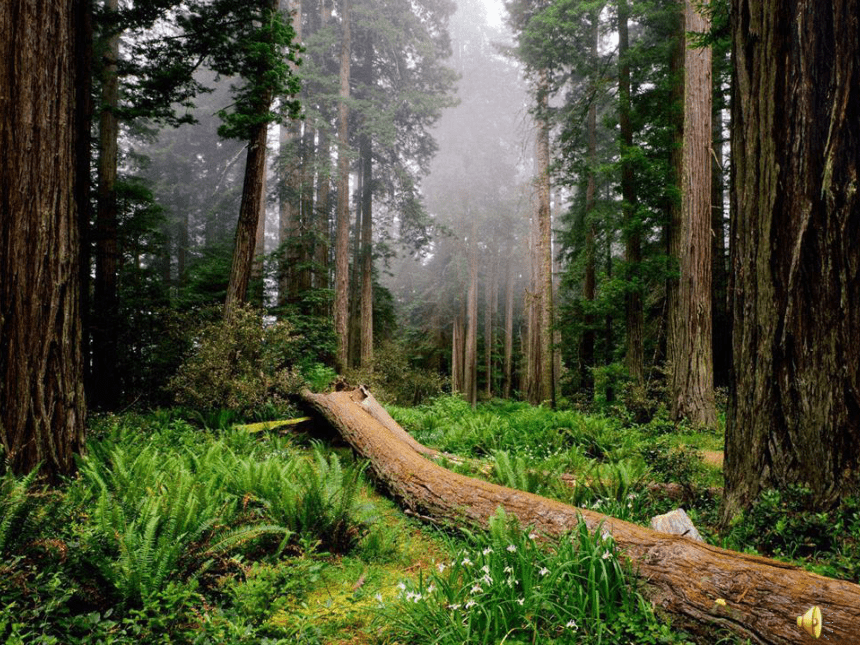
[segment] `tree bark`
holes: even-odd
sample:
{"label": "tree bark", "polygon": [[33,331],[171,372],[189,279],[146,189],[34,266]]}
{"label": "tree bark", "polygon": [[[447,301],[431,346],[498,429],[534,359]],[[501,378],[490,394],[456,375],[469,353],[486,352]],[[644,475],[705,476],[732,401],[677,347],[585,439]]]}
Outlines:
{"label": "tree bark", "polygon": [[[234,246],[232,265],[224,308],[225,318],[229,318],[238,306],[245,302],[254,261],[258,226],[263,195],[263,180],[266,168],[266,154],[267,124],[260,124],[255,127],[253,136],[248,146],[240,211]],[[272,98],[268,97],[267,108]]]}
{"label": "tree bark", "polygon": [[79,223],[75,206],[75,6],[73,0],[6,0],[0,6],[0,144],[4,157],[0,167],[0,402],[0,441],[11,469],[21,475],[41,464],[42,471],[52,482],[75,471],[74,453],[83,448],[85,421],[80,311]]}
{"label": "tree bark", "polygon": [[725,459],[726,491],[725,518],[750,502],[763,489],[798,484],[809,486],[820,505],[829,505],[857,487],[860,437],[860,195],[857,190],[860,161],[860,31],[858,0],[798,1],[787,7],[773,1],[733,0],[732,7],[733,70],[732,131],[732,287],[734,384],[728,410]]}
{"label": "tree bark", "polygon": [[[762,645],[792,645],[806,638],[794,619],[812,605],[821,607],[827,643],[847,645],[856,643],[856,628],[860,621],[860,587],[853,583],[825,578],[770,559],[730,551],[685,538],[656,531],[545,498],[453,473],[426,459],[396,431],[376,419],[367,409],[373,405],[360,390],[322,395],[303,390],[303,400],[337,430],[360,456],[370,461],[370,471],[377,482],[411,512],[457,526],[485,528],[499,506],[518,518],[520,523],[550,537],[558,537],[584,521],[590,530],[610,534],[647,584],[651,601],[675,618],[674,624],[704,636],[711,636],[716,628],[727,628]],[[725,607],[714,602],[723,598]]]}
{"label": "tree bark", "polygon": [[457,315],[453,321],[452,330],[452,365],[451,369],[452,389],[453,394],[464,393],[464,342],[463,319],[461,315]]}
{"label": "tree bark", "polygon": [[621,180],[626,272],[626,366],[633,384],[641,386],[644,382],[643,312],[641,285],[639,279],[641,259],[641,224],[636,213],[636,189],[634,168],[630,156],[633,143],[633,130],[631,120],[630,64],[628,59],[629,41],[629,10],[627,0],[620,0],[618,5],[619,109],[619,119],[621,142]]}
{"label": "tree bark", "polygon": [[554,362],[554,350],[553,335],[554,323],[552,263],[552,225],[550,203],[550,186],[549,165],[550,161],[549,134],[548,74],[546,70],[540,70],[537,91],[537,106],[538,110],[536,152],[537,175],[536,180],[537,196],[538,248],[540,305],[538,331],[540,346],[539,384],[537,391],[539,403],[548,403],[554,408],[556,403],[553,372]]}
{"label": "tree bark", "polygon": [[[672,417],[677,421],[686,419],[695,426],[712,427],[716,421],[713,385],[711,298],[711,252],[712,242],[711,219],[712,108],[711,51],[709,47],[695,48],[688,43],[685,49],[684,95],[683,158],[681,181],[682,208],[679,238],[679,280],[671,388]],[[709,22],[694,6],[691,0],[685,0],[685,29],[687,33],[703,33],[709,29]]]}
{"label": "tree bark", "polygon": [[349,175],[348,134],[350,62],[351,45],[350,0],[342,0],[341,9],[342,33],[340,64],[340,100],[338,108],[338,152],[337,217],[335,247],[335,289],[334,326],[338,341],[336,360],[337,369],[341,371],[347,367],[349,348],[348,327],[349,309],[348,305],[349,271],[348,247],[349,243]]}
{"label": "tree bark", "polygon": [[[93,343],[92,347],[93,373],[91,399],[94,406],[104,410],[117,408],[120,392],[117,370],[118,348],[118,316],[119,312],[118,289],[117,192],[116,194],[119,125],[116,113],[119,99],[119,85],[117,71],[119,55],[119,33],[112,33],[107,40],[102,58],[100,115],[99,120],[99,150],[97,174],[97,201],[95,231],[95,271],[92,326]],[[104,8],[108,14],[117,12],[119,0],[107,0]]]}

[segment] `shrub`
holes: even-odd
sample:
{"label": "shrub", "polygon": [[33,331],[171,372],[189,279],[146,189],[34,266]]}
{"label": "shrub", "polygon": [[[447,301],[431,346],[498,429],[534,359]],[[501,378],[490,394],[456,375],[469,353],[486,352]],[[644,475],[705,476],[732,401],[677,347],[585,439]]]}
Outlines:
{"label": "shrub", "polygon": [[201,328],[193,351],[186,359],[168,385],[179,403],[204,411],[228,409],[250,417],[256,409],[266,406],[287,408],[289,396],[298,390],[301,380],[293,369],[299,358],[297,345],[299,340],[288,323],[281,321],[266,325],[260,314],[248,307],[239,307],[230,319],[208,323]]}

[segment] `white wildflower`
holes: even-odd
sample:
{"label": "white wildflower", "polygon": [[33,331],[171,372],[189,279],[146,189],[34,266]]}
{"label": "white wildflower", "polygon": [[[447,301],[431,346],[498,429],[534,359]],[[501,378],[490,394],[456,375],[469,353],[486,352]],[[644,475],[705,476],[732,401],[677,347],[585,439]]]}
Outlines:
{"label": "white wildflower", "polygon": [[471,560],[467,557],[464,557],[461,563],[464,566],[469,566],[473,564]]}
{"label": "white wildflower", "polygon": [[404,582],[402,581],[401,581],[397,584],[397,588],[402,591],[404,591],[406,590],[406,586]]}
{"label": "white wildflower", "polygon": [[539,537],[537,533],[533,532],[530,532],[528,536],[530,540],[534,540],[538,538]]}
{"label": "white wildflower", "polygon": [[513,569],[509,566],[505,566],[503,570],[504,573],[512,573],[513,571]]}
{"label": "white wildflower", "polygon": [[524,603],[524,598],[519,598],[515,600],[521,607]]}
{"label": "white wildflower", "polygon": [[493,579],[487,574],[485,574],[481,579],[484,583],[488,585],[492,585],[493,581]]}
{"label": "white wildflower", "polygon": [[490,572],[490,568],[488,565],[483,565],[481,568],[481,572],[482,570],[485,574],[489,574]]}
{"label": "white wildflower", "polygon": [[427,593],[430,594],[434,593],[434,592],[436,589],[435,585],[431,583],[428,587],[427,589]]}
{"label": "white wildflower", "polygon": [[612,556],[610,552],[606,551],[601,556],[602,559],[605,560],[610,559]]}
{"label": "white wildflower", "polygon": [[465,609],[469,609],[477,604],[474,600],[469,600],[465,605]]}
{"label": "white wildflower", "polygon": [[575,621],[575,620],[571,619],[566,623],[566,627],[571,629],[575,632],[578,628],[578,626]]}
{"label": "white wildflower", "polygon": [[483,548],[482,553],[485,557],[486,556],[494,552],[492,548],[490,547],[488,547],[484,549]]}
{"label": "white wildflower", "polygon": [[476,594],[474,593],[480,593],[484,590],[478,585],[476,584],[471,588],[470,593]]}
{"label": "white wildflower", "polygon": [[511,544],[506,547],[506,549],[507,551],[512,553],[517,551],[517,547],[515,545]]}
{"label": "white wildflower", "polygon": [[437,568],[440,573],[445,572],[443,571],[447,568],[445,564],[440,562],[440,563],[437,564]]}
{"label": "white wildflower", "polygon": [[539,575],[544,576],[545,576],[550,572],[548,568],[544,567],[542,567],[539,571]]}

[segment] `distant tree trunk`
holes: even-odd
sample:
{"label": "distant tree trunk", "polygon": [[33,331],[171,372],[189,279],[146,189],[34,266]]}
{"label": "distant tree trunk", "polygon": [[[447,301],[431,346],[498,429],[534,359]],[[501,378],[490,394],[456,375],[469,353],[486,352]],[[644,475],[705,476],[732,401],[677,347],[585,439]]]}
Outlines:
{"label": "distant tree trunk", "polygon": [[524,363],[522,367],[522,389],[528,401],[534,404],[540,404],[540,369],[541,365],[540,325],[541,299],[539,273],[538,239],[539,235],[536,213],[533,213],[530,221],[529,246],[529,287],[526,291],[524,305],[526,320],[525,338],[523,339],[524,357]]}
{"label": "distant tree trunk", "polygon": [[[680,275],[674,361],[670,388],[673,419],[686,419],[696,426],[713,426],[716,421],[713,387],[713,374],[711,316],[711,146],[712,138],[711,115],[711,48],[694,48],[687,45],[685,52],[685,77],[683,170],[681,187],[682,201],[682,223],[680,233]],[[686,0],[685,31],[700,33],[707,31],[709,23],[694,7],[691,0]]]}
{"label": "distant tree trunk", "polygon": [[[224,317],[229,319],[237,307],[246,300],[255,254],[258,225],[264,199],[264,183],[266,171],[266,154],[268,123],[264,121],[253,126],[250,133],[246,162],[239,218],[236,234],[231,270],[224,307]],[[271,90],[266,89],[261,92],[254,107],[257,115],[264,115],[269,112],[273,98]],[[268,12],[272,14],[278,12],[279,0],[266,0]]]}
{"label": "distant tree trunk", "polygon": [[340,65],[340,101],[338,109],[338,167],[337,222],[335,246],[335,291],[334,324],[338,342],[336,357],[337,369],[341,371],[347,367],[348,355],[348,317],[349,259],[348,255],[349,237],[349,191],[348,122],[349,110],[347,102],[349,94],[351,38],[350,15],[350,0],[342,0],[341,8],[342,34]]}
{"label": "distant tree trunk", "polygon": [[365,135],[362,141],[363,180],[362,211],[360,243],[361,251],[361,311],[360,315],[361,331],[360,363],[362,367],[372,369],[374,356],[373,347],[373,256],[372,233],[372,181],[372,143],[369,136]]}
{"label": "distant tree trunk", "polygon": [[[257,232],[263,194],[263,178],[265,174],[267,128],[267,124],[260,124],[254,127],[254,133],[248,147],[239,219],[236,234],[231,271],[224,308],[225,318],[229,318],[238,306],[245,302],[255,255]],[[263,98],[267,109],[272,97]]]}
{"label": "distant tree trunk", "polygon": [[494,252],[493,257],[489,259],[485,291],[484,337],[485,371],[486,376],[485,383],[485,392],[487,399],[492,398],[494,389],[492,376],[493,371],[494,325],[494,315],[497,308],[497,278],[498,254]]}
{"label": "distant tree trunk", "polygon": [[550,203],[550,187],[549,164],[550,160],[548,110],[548,78],[546,70],[540,70],[537,92],[538,113],[536,158],[537,168],[537,206],[538,240],[540,309],[539,314],[540,361],[538,397],[538,403],[548,403],[555,408],[553,328],[554,324],[552,265],[552,225]]}
{"label": "distant tree trunk", "polygon": [[477,304],[478,286],[477,228],[477,221],[472,215],[472,227],[469,237],[469,282],[467,294],[467,321],[465,345],[464,370],[464,397],[474,408],[477,401],[477,344],[478,310]]}
{"label": "distant tree trunk", "polygon": [[297,274],[297,283],[298,293],[305,293],[311,289],[312,283],[312,274],[311,265],[313,257],[312,251],[314,208],[314,182],[316,159],[315,129],[309,123],[305,122],[301,145],[300,200],[301,216],[297,242],[299,267]]}
{"label": "distant tree trunk", "polygon": [[[614,355],[615,345],[612,312],[607,312],[605,316],[604,325],[604,365],[611,365],[614,361]],[[606,263],[607,281],[611,281],[613,273],[612,246],[614,240],[614,236],[611,230],[607,230],[606,251]],[[615,389],[611,382],[607,384],[605,392],[605,400],[607,403],[615,401]]]}
{"label": "distant tree trunk", "polygon": [[[712,195],[711,200],[712,264],[712,349],[714,368],[714,386],[719,387],[728,387],[731,364],[731,327],[728,309],[727,292],[728,275],[726,262],[728,258],[725,237],[724,197],[725,187],[723,168],[723,129],[722,110],[725,106],[721,89],[717,86],[720,81],[714,80],[714,101],[712,135],[714,156],[711,177]],[[713,77],[719,77],[714,72]]]}
{"label": "distant tree trunk", "polygon": [[452,393],[458,393],[462,394],[465,390],[464,385],[464,340],[463,319],[461,315],[457,315],[453,321],[452,330],[452,366],[451,370],[452,386]]}
{"label": "distant tree trunk", "polygon": [[733,0],[732,207],[733,386],[727,417],[725,462],[726,494],[724,516],[728,518],[765,488],[801,484],[809,487],[822,508],[857,488],[860,435],[860,193],[857,189],[860,161],[860,6],[859,0],[799,0],[787,6],[770,0]]}
{"label": "distant tree trunk", "polygon": [[631,112],[629,46],[629,33],[628,22],[629,12],[627,0],[619,0],[618,14],[619,100],[619,119],[621,139],[621,187],[622,191],[626,271],[627,277],[626,306],[626,364],[632,383],[642,385],[644,381],[643,316],[641,286],[638,279],[641,261],[641,240],[640,225],[636,211],[636,189],[634,167],[629,155],[633,145],[633,130],[630,116]]}
{"label": "distant tree trunk", "polygon": [[[504,363],[504,376],[502,397],[506,399],[510,398],[512,389],[513,364],[513,328],[514,306],[514,271],[511,265],[512,264],[509,260],[506,264],[505,309]],[[507,255],[510,257],[510,251]]]}
{"label": "distant tree trunk", "polygon": [[[596,295],[596,210],[597,118],[597,93],[600,80],[596,73],[590,84],[591,94],[587,119],[588,162],[589,166],[587,178],[585,208],[585,265],[583,289],[583,297],[588,308],[584,318],[584,329],[580,347],[580,377],[581,389],[588,395],[593,396],[594,387],[592,370],[595,364],[595,316],[591,311]],[[591,13],[591,38],[589,44],[591,58],[596,61],[599,42],[599,11]]]}
{"label": "distant tree trunk", "polygon": [[[319,154],[320,162],[317,177],[317,206],[314,219],[314,231],[315,235],[314,250],[315,276],[314,287],[323,290],[330,289],[330,269],[329,254],[331,243],[330,223],[331,207],[331,148],[328,128],[324,126],[319,128]],[[331,6],[327,0],[321,0],[320,25],[323,29],[328,25],[331,19]],[[325,299],[321,298],[317,311],[319,315],[330,314],[330,307]],[[327,123],[328,110],[324,105],[319,107]]]}
{"label": "distant tree trunk", "polygon": [[[117,196],[116,191],[119,129],[116,113],[119,98],[117,68],[119,53],[119,33],[110,34],[104,48],[101,78],[101,101],[99,127],[98,190],[95,235],[95,272],[92,327],[93,341],[93,355],[92,404],[101,409],[113,409],[118,406],[120,393],[117,371],[118,347],[118,283]],[[107,0],[103,9],[109,13],[117,13],[118,0]]]}
{"label": "distant tree trunk", "polygon": [[0,144],[4,159],[0,165],[0,402],[0,441],[11,469],[21,475],[40,465],[43,473],[53,482],[75,471],[73,453],[83,449],[86,410],[83,387],[79,278],[79,224],[75,207],[75,35],[75,3],[71,0],[5,0],[0,6]]}
{"label": "distant tree trunk", "polygon": [[82,336],[81,344],[85,391],[90,392],[92,385],[90,378],[90,311],[91,254],[90,248],[91,226],[91,192],[92,188],[91,169],[92,156],[91,135],[93,114],[92,89],[93,46],[93,27],[92,4],[90,0],[75,0],[76,39],[75,44],[75,94],[76,116],[75,130],[76,134],[75,157],[75,201],[78,213],[80,249],[79,283],[80,287],[80,309]]}
{"label": "distant tree trunk", "polygon": [[[278,221],[279,243],[282,255],[279,263],[278,276],[278,305],[283,306],[295,300],[298,291],[295,274],[295,268],[298,263],[296,248],[300,225],[300,208],[297,195],[300,181],[297,144],[301,134],[301,121],[294,120],[279,125],[279,159],[277,167],[278,185]],[[280,10],[290,15],[296,42],[302,42],[302,21],[301,2],[297,0],[280,0]]]}

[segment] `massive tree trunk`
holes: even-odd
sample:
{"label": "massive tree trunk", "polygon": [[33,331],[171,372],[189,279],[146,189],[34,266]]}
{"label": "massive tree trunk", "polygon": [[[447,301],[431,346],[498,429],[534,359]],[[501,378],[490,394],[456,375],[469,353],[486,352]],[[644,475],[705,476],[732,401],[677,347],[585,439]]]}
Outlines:
{"label": "massive tree trunk", "polygon": [[860,621],[860,588],[855,583],[828,579],[767,558],[733,552],[678,536],[661,533],[563,503],[453,473],[424,458],[412,438],[405,438],[399,426],[388,420],[379,405],[362,390],[321,395],[303,391],[303,399],[341,434],[360,456],[369,460],[371,473],[409,512],[452,525],[485,528],[499,506],[518,518],[521,524],[555,538],[584,521],[591,530],[610,534],[646,582],[652,602],[675,617],[675,624],[707,637],[720,628],[728,628],[743,637],[765,645],[793,645],[807,638],[794,619],[815,604],[822,609],[826,642],[845,645],[856,643],[856,629]]}
{"label": "massive tree trunk", "polygon": [[736,0],[732,2],[734,79],[732,147],[732,266],[734,387],[729,406],[726,437],[726,517],[752,500],[761,489],[797,483],[810,487],[820,504],[830,504],[857,487],[860,437],[860,193],[857,188],[860,169],[860,50],[859,0],[797,1],[787,6],[772,1]]}
{"label": "massive tree trunk", "polygon": [[[712,143],[711,112],[711,51],[709,47],[695,48],[688,43],[685,50],[684,95],[683,158],[681,181],[682,208],[679,238],[679,266],[680,270],[672,377],[670,386],[672,415],[676,421],[686,419],[695,426],[711,427],[716,421],[713,387],[711,296],[711,183]],[[693,5],[691,0],[685,0],[685,28],[687,33],[703,33],[709,29],[709,22]]]}
{"label": "massive tree trunk", "polygon": [[6,459],[15,473],[26,473],[41,464],[42,470],[53,482],[75,470],[73,454],[83,447],[85,415],[80,315],[79,224],[75,207],[75,36],[74,3],[70,0],[5,0],[0,6],[0,144],[4,156],[0,168],[0,402],[0,439]]}
{"label": "massive tree trunk", "polygon": [[335,247],[335,287],[334,326],[338,341],[336,359],[337,369],[342,371],[348,364],[349,343],[348,330],[349,309],[348,304],[349,272],[348,259],[350,210],[349,197],[349,157],[348,124],[349,108],[347,102],[349,98],[350,64],[351,47],[350,0],[342,0],[341,8],[342,35],[340,65],[340,100],[338,108],[338,147],[337,216]]}
{"label": "massive tree trunk", "polygon": [[633,144],[633,130],[631,120],[631,75],[628,57],[629,43],[629,10],[627,0],[620,0],[618,7],[619,107],[619,119],[621,142],[621,187],[622,191],[626,273],[626,354],[625,363],[632,382],[637,385],[643,385],[644,379],[643,318],[642,287],[639,281],[641,258],[641,224],[636,213],[636,189],[634,168],[630,157]]}
{"label": "massive tree trunk", "polygon": [[[118,347],[118,272],[117,197],[116,193],[119,125],[116,113],[119,97],[117,67],[119,56],[119,33],[111,33],[107,39],[102,56],[101,83],[101,100],[99,124],[99,150],[97,174],[98,187],[95,232],[95,271],[92,326],[92,348],[93,372],[91,398],[93,405],[102,409],[113,409],[118,406],[120,392],[117,371]],[[107,0],[104,9],[109,14],[117,12],[119,0]]]}

